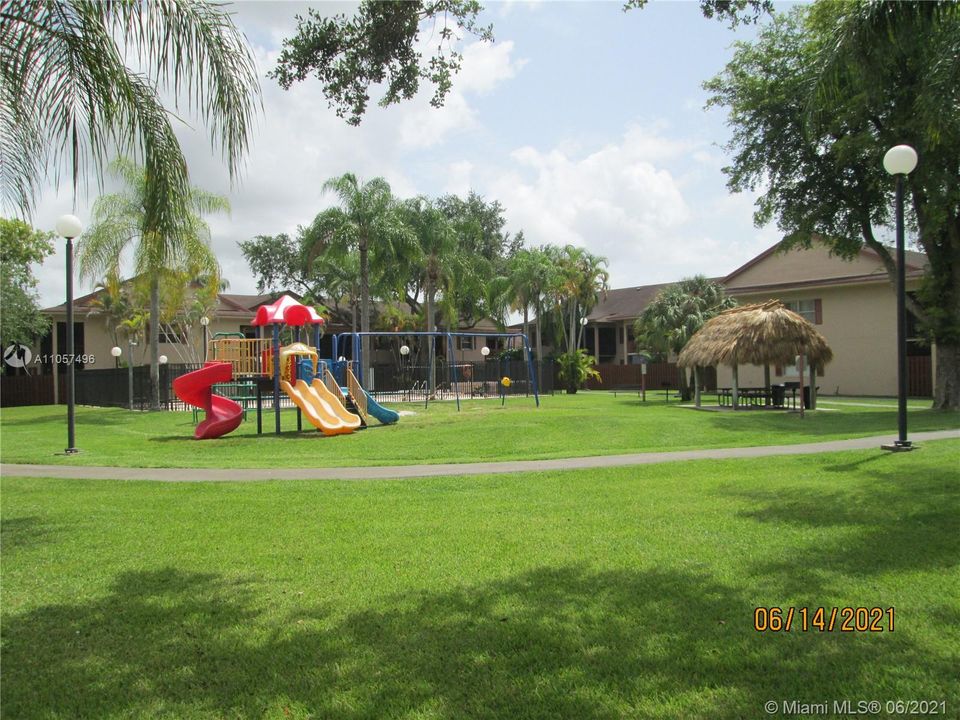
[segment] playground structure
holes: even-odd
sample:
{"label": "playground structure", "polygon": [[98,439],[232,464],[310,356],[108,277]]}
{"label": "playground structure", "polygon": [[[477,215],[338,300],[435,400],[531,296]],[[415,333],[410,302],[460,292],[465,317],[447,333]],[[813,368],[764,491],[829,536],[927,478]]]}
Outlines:
{"label": "playground structure", "polygon": [[[523,366],[526,377],[520,386],[525,388],[534,398],[536,406],[540,405],[538,384],[527,336],[521,333],[461,332],[452,331],[446,332],[404,331],[378,332],[346,332],[333,336],[333,356],[338,358],[338,363],[347,363],[346,354],[350,356],[349,364],[356,368],[356,378],[366,386],[371,384],[364,376],[364,369],[368,365],[363,361],[361,338],[365,336],[372,338],[387,337],[397,338],[407,341],[423,338],[431,345],[438,339],[446,340],[449,361],[447,365],[448,377],[442,382],[436,382],[432,347],[427,360],[430,379],[422,381],[430,384],[429,391],[424,394],[424,403],[443,397],[454,397],[459,412],[461,397],[494,396],[502,398],[511,382],[505,383],[499,360],[490,359],[483,364],[491,367],[490,377],[475,377],[473,364],[458,364],[454,361],[456,352],[454,342],[455,338],[495,338],[503,341],[505,350],[512,350],[515,343],[522,342]],[[401,401],[405,398],[401,392],[395,399]],[[485,357],[489,350],[484,348]]]}
{"label": "playground structure", "polygon": [[[179,400],[204,410],[206,419],[197,426],[195,437],[200,440],[219,437],[236,429],[243,418],[243,408],[236,400],[214,393],[214,384],[229,382],[243,383],[255,393],[258,434],[262,432],[263,394],[265,390],[272,395],[276,434],[281,432],[280,396],[283,391],[297,406],[297,430],[302,429],[302,416],[325,435],[346,434],[366,426],[370,416],[384,424],[396,423],[399,418],[397,413],[381,406],[368,394],[347,364],[320,360],[318,350],[324,319],[312,309],[285,295],[272,304],[260,307],[252,321],[261,336],[256,338],[241,337],[236,334],[223,337],[215,336],[208,346],[208,360],[202,369],[178,377],[172,387]],[[295,341],[282,347],[280,339],[282,325],[295,331]],[[301,336],[308,325],[313,327],[314,346],[301,342]],[[269,327],[270,337],[264,337]]]}

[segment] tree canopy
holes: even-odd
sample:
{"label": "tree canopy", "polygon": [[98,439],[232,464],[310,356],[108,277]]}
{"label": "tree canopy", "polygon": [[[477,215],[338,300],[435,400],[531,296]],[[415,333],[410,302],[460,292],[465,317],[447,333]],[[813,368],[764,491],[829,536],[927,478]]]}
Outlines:
{"label": "tree canopy", "polygon": [[31,344],[36,337],[45,335],[49,327],[49,319],[41,314],[35,290],[37,282],[30,265],[42,262],[44,258],[53,252],[52,234],[38,231],[20,220],[0,218],[0,310],[0,339],[5,345],[11,343]]}
{"label": "tree canopy", "polygon": [[864,244],[878,253],[892,277],[895,263],[887,243],[892,222],[894,182],[881,166],[888,148],[905,142],[916,148],[920,163],[906,181],[910,223],[917,246],[928,256],[929,270],[922,289],[911,307],[937,347],[936,407],[960,407],[960,111],[960,5],[938,1],[926,3],[819,2],[776,16],[753,43],[738,43],[735,55],[724,71],[705,85],[711,93],[709,104],[728,108],[732,137],[727,147],[734,160],[725,170],[732,191],[760,190],[755,219],[759,225],[775,219],[785,234],[784,249],[823,240],[840,257],[853,257]]}
{"label": "tree canopy", "polygon": [[[363,0],[353,18],[340,14],[327,18],[310,8],[307,17],[297,16],[298,25],[296,35],[286,39],[276,67],[270,74],[285,89],[313,74],[320,80],[331,107],[351,124],[359,124],[369,102],[371,85],[385,85],[385,92],[377,104],[385,106],[414,97],[424,80],[434,87],[431,105],[441,107],[452,85],[452,75],[459,71],[462,57],[456,48],[457,32],[468,32],[484,40],[493,40],[492,29],[478,25],[477,17],[483,6],[476,0],[412,0],[408,2],[380,2],[376,0]],[[422,33],[426,33],[434,54],[426,60],[419,48]]]}

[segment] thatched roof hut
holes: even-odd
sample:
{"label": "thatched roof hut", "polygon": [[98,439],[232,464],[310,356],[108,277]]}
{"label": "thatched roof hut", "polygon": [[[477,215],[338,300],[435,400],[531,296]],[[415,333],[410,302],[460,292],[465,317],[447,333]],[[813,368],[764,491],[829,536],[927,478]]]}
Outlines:
{"label": "thatched roof hut", "polygon": [[742,306],[725,311],[708,321],[690,340],[679,356],[678,363],[681,367],[703,367],[723,364],[735,367],[742,364],[762,365],[771,364],[791,364],[797,355],[805,355],[808,362],[820,367],[832,360],[832,352],[825,339],[810,322],[787,308],[779,301],[772,300],[761,304]]}

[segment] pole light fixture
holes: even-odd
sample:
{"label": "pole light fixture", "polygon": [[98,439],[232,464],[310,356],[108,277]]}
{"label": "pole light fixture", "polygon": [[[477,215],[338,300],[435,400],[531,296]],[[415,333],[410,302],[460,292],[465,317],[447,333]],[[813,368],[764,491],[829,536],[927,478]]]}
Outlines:
{"label": "pole light fixture", "polygon": [[399,351],[402,356],[406,357],[410,352],[410,347],[405,344],[400,347]]}
{"label": "pole light fixture", "polygon": [[75,445],[75,359],[73,314],[73,239],[79,236],[83,229],[82,224],[76,216],[68,214],[60,217],[57,221],[55,227],[57,234],[66,239],[66,341],[67,345],[66,354],[69,364],[68,369],[67,402],[68,445],[65,451],[67,455],[79,452]]}
{"label": "pole light fixture", "polygon": [[131,338],[128,337],[128,398],[129,408],[132,412],[134,408],[134,368],[133,370],[134,355],[133,348],[139,344]]}
{"label": "pole light fixture", "polygon": [[894,451],[912,451],[912,443],[907,440],[907,376],[906,353],[905,263],[904,214],[904,181],[906,176],[915,169],[918,160],[916,151],[910,145],[899,145],[889,149],[883,159],[883,165],[886,171],[896,177],[895,214],[896,229],[897,299],[897,339],[898,361],[897,365],[898,385],[898,439],[891,445],[883,445],[883,449]]}
{"label": "pole light fixture", "polygon": [[480,351],[482,356],[485,358],[490,355],[490,348],[486,346],[483,346]]}
{"label": "pole light fixture", "polygon": [[208,355],[208,328],[210,321],[209,317],[203,315],[200,319],[200,323],[202,327],[203,335],[203,361],[206,362]]}
{"label": "pole light fixture", "polygon": [[122,350],[119,346],[115,346],[111,348],[111,354],[114,358],[118,358],[122,355]]}

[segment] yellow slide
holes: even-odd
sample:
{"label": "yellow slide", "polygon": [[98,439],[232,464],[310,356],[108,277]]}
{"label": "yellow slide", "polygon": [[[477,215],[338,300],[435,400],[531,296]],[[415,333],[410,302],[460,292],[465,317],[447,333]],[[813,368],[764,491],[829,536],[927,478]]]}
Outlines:
{"label": "yellow slide", "polygon": [[[281,387],[307,417],[308,421],[326,435],[333,435],[350,433],[354,431],[355,427],[346,423],[336,414],[327,401],[321,398],[312,387],[302,380],[298,380],[295,387],[285,381],[281,381]],[[359,426],[359,417],[356,422]]]}
{"label": "yellow slide", "polygon": [[348,410],[337,396],[329,390],[320,378],[314,378],[311,385],[312,388],[320,398],[325,401],[344,424],[354,430],[360,428],[362,424],[362,419],[357,415]]}

